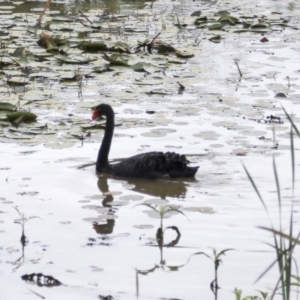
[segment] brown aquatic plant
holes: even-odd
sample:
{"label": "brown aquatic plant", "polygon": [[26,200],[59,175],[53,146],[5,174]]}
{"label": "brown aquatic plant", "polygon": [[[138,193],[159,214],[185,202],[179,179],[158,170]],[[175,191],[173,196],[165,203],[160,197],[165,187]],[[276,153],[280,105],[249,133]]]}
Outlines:
{"label": "brown aquatic plant", "polygon": [[38,28],[41,24],[43,18],[45,14],[47,9],[50,7],[52,0],[47,0],[46,4],[45,5],[44,9],[39,18],[37,21],[36,25]]}

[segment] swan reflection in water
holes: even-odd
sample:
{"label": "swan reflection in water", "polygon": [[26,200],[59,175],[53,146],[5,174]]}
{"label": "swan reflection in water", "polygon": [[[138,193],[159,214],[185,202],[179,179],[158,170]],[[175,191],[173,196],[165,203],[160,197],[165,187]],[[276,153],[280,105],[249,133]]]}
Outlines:
{"label": "swan reflection in water", "polygon": [[[196,179],[192,178],[189,179],[185,178],[184,181],[179,179],[173,180],[164,179],[152,180],[140,178],[129,178],[124,179],[120,178],[125,184],[124,186],[130,191],[132,191],[163,199],[166,199],[167,197],[184,199],[186,194],[187,188],[188,183],[192,182],[196,182]],[[108,182],[111,178],[110,176],[105,174],[99,175],[97,184],[99,189],[101,193],[105,196],[102,202],[103,207],[111,208],[112,207],[111,203],[114,199],[113,193],[110,193]],[[93,223],[93,227],[96,232],[100,234],[108,234],[112,233],[115,223],[115,219],[106,219],[106,223],[99,224],[95,222]]]}
{"label": "swan reflection in water", "polygon": [[[129,190],[143,194],[151,196],[158,197],[162,199],[166,199],[167,197],[176,198],[185,198],[188,183],[194,182],[198,181],[194,178],[191,178],[182,180],[178,179],[174,180],[164,179],[151,180],[142,178],[125,178],[127,179],[118,178],[125,183],[126,183],[125,187]],[[107,195],[103,201],[103,206],[106,206],[108,202],[113,201],[113,196],[109,194],[108,180],[110,176],[102,174],[98,176],[98,187],[102,194]]]}

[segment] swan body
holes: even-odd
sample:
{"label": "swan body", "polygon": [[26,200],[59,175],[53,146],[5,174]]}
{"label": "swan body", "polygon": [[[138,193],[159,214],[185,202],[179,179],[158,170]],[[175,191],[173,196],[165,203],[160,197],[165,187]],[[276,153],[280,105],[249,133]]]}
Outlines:
{"label": "swan body", "polygon": [[184,155],[173,152],[151,152],[139,154],[125,159],[118,163],[114,164],[109,164],[108,157],[113,136],[114,126],[114,112],[111,106],[106,104],[100,104],[95,109],[92,118],[94,120],[101,116],[106,116],[106,125],[104,137],[100,148],[98,154],[96,165],[96,171],[99,173],[107,173],[119,177],[157,178],[168,177],[172,178],[185,177],[194,177],[199,167],[192,167],[186,166],[189,162]]}

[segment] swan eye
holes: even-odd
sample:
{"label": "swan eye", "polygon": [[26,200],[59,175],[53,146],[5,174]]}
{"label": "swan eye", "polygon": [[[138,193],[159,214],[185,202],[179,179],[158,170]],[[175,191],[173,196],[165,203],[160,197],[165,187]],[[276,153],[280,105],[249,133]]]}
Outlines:
{"label": "swan eye", "polygon": [[100,111],[96,110],[93,112],[92,119],[93,120],[94,120],[98,118],[99,116],[99,112]]}

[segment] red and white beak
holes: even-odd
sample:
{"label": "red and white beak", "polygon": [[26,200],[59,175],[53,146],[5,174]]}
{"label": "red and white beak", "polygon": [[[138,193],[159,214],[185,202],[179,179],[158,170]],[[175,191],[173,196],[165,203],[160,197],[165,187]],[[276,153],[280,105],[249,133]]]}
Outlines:
{"label": "red and white beak", "polygon": [[92,120],[94,120],[98,118],[99,116],[99,111],[98,110],[94,110],[92,117]]}

